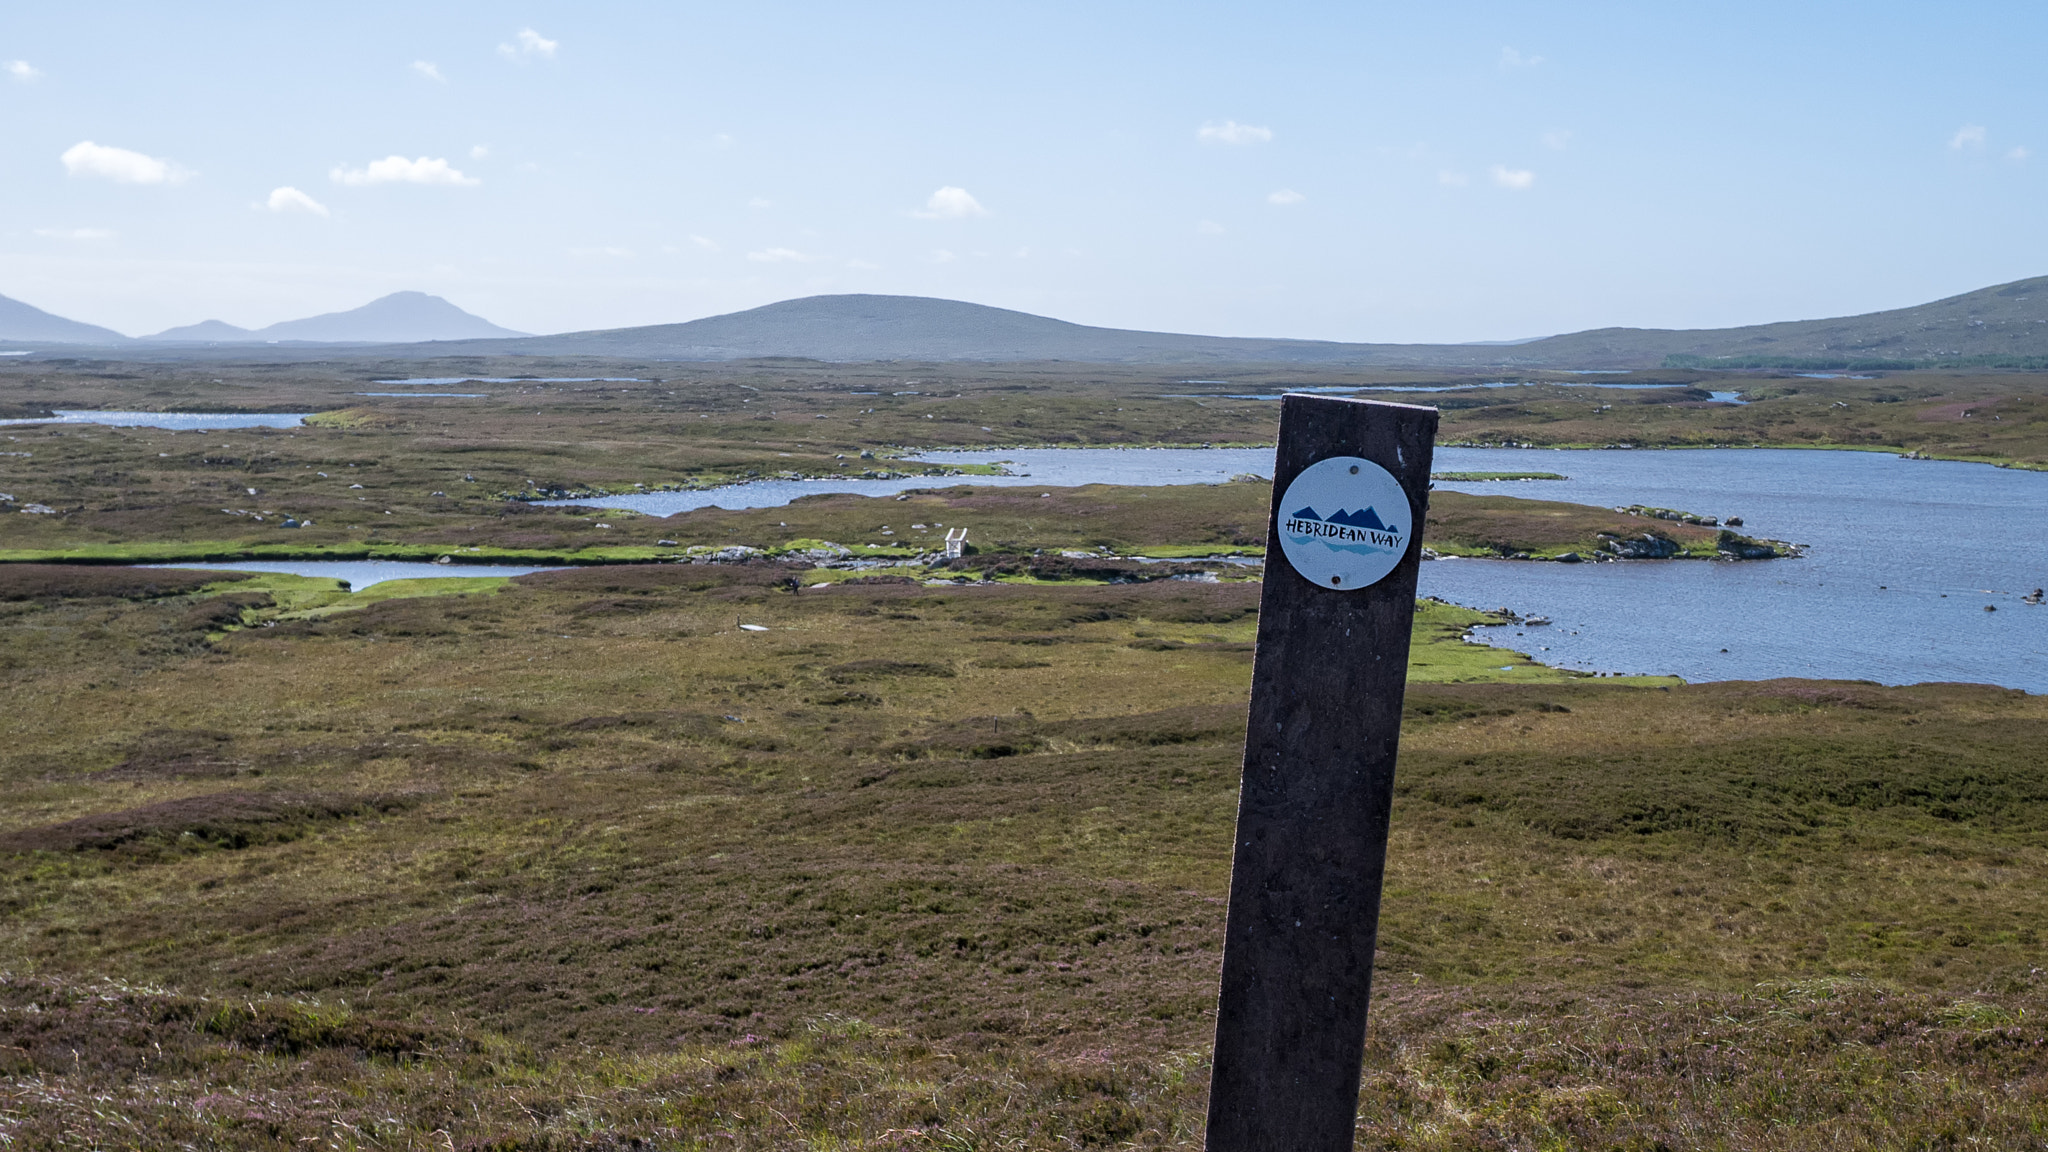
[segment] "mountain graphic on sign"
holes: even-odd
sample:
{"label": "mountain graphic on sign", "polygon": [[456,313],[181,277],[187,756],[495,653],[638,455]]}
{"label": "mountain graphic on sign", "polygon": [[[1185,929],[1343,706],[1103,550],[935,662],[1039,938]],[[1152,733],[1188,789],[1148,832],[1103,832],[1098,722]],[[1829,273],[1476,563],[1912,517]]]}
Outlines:
{"label": "mountain graphic on sign", "polygon": [[1374,508],[1369,506],[1355,513],[1341,510],[1329,516],[1321,516],[1311,507],[1305,507],[1292,515],[1297,519],[1310,519],[1357,528],[1397,533],[1398,529],[1381,521]]}

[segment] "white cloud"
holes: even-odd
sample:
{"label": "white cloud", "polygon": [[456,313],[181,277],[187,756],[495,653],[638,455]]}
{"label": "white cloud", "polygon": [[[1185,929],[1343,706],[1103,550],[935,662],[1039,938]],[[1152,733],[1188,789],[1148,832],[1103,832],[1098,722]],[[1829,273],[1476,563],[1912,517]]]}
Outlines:
{"label": "white cloud", "polygon": [[1969,147],[1981,147],[1986,143],[1987,129],[1980,125],[1964,125],[1956,131],[1949,142],[1949,148],[1959,150]]}
{"label": "white cloud", "polygon": [[721,149],[730,147],[734,142],[734,137],[727,133],[720,132],[715,134],[711,138],[711,143],[713,146]]}
{"label": "white cloud", "polygon": [[1543,144],[1550,149],[1560,151],[1565,150],[1569,145],[1574,135],[1570,130],[1555,129],[1543,133],[1541,139]]}
{"label": "white cloud", "polygon": [[1446,169],[1438,172],[1438,182],[1442,185],[1450,187],[1463,187],[1468,185],[1469,181],[1468,177],[1463,173]]}
{"label": "white cloud", "polygon": [[4,68],[10,78],[19,83],[32,83],[42,77],[42,72],[24,60],[16,59],[5,63]]}
{"label": "white cloud", "polygon": [[501,43],[498,47],[498,51],[508,58],[515,59],[525,56],[538,56],[546,58],[553,58],[559,46],[559,42],[545,38],[530,27],[521,29],[515,38],[515,43]]}
{"label": "white cloud", "polygon": [[567,250],[571,255],[584,257],[631,258],[633,254],[632,250],[621,246],[598,246],[596,247],[572,247]]}
{"label": "white cloud", "polygon": [[956,219],[990,215],[989,211],[973,196],[963,188],[955,186],[944,186],[935,191],[927,200],[925,209],[912,214],[917,217],[927,219]]}
{"label": "white cloud", "polygon": [[2007,159],[2015,162],[2027,160],[2031,154],[2029,149],[2024,146],[2014,146],[2005,153]]}
{"label": "white cloud", "polygon": [[938,263],[942,264],[952,262],[957,259],[956,254],[949,250],[945,249],[938,249],[933,252],[931,259],[933,263]]}
{"label": "white cloud", "polygon": [[270,193],[265,204],[268,210],[275,213],[302,212],[322,216],[329,216],[329,210],[304,192],[292,186],[280,186]]}
{"label": "white cloud", "polygon": [[749,199],[747,206],[753,209],[765,209],[772,206],[772,201],[763,197],[756,196]]}
{"label": "white cloud", "polygon": [[82,141],[64,152],[60,158],[70,176],[98,176],[124,183],[153,184],[178,182],[187,175],[168,161],[125,149],[99,145],[91,141]]}
{"label": "white cloud", "polygon": [[445,84],[447,80],[434,63],[423,60],[415,60],[410,67],[415,74],[434,81]]}
{"label": "white cloud", "polygon": [[775,247],[747,253],[746,258],[751,261],[765,263],[808,262],[810,257],[799,251],[785,247]]}
{"label": "white cloud", "polygon": [[39,228],[34,230],[37,236],[48,238],[79,241],[102,241],[114,239],[116,234],[113,230],[102,228],[85,228],[63,229]]}
{"label": "white cloud", "polygon": [[1241,124],[1233,120],[1227,120],[1220,122],[1210,122],[1203,125],[1197,130],[1197,139],[1206,144],[1221,144],[1237,146],[1269,143],[1273,138],[1273,131],[1267,127]]}
{"label": "white cloud", "polygon": [[1490,170],[1491,177],[1495,184],[1503,188],[1514,190],[1525,190],[1532,186],[1535,181],[1535,175],[1532,171],[1524,169],[1513,169],[1500,165],[1494,165]]}
{"label": "white cloud", "polygon": [[1269,194],[1266,198],[1269,204],[1285,207],[1296,205],[1303,202],[1307,199],[1305,195],[1291,189],[1280,189]]}
{"label": "white cloud", "polygon": [[1205,219],[1198,222],[1195,226],[1196,233],[1203,235],[1222,235],[1227,231],[1220,223]]}
{"label": "white cloud", "polygon": [[480,180],[465,175],[451,166],[446,159],[423,157],[410,160],[398,154],[368,163],[367,167],[355,169],[337,166],[330,173],[331,179],[342,184],[357,186],[391,183],[411,183],[433,185],[477,185]]}
{"label": "white cloud", "polygon": [[1525,54],[1512,47],[1504,47],[1500,54],[1500,64],[1502,68],[1534,67],[1544,62],[1544,58],[1540,56],[1531,54]]}
{"label": "white cloud", "polygon": [[702,249],[715,252],[721,250],[720,246],[710,238],[693,234],[688,238],[692,244]]}
{"label": "white cloud", "polygon": [[476,144],[471,147],[468,154],[471,159],[480,160],[487,158],[490,153],[490,149],[487,145],[481,144]]}
{"label": "white cloud", "polygon": [[858,259],[852,259],[846,262],[846,267],[852,270],[864,271],[881,270],[881,265]]}

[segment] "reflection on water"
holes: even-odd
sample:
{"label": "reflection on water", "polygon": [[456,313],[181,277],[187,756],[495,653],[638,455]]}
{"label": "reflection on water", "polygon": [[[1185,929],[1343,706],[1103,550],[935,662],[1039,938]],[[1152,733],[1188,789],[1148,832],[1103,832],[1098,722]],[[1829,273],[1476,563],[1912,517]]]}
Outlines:
{"label": "reflection on water", "polygon": [[147,567],[278,573],[345,580],[352,591],[359,591],[385,581],[430,578],[512,576],[555,570],[559,567],[482,564],[438,564],[426,562],[367,561],[236,561],[147,565]]}
{"label": "reflection on water", "polygon": [[172,430],[216,430],[258,427],[284,428],[301,426],[309,413],[228,414],[208,413],[144,412],[86,410],[55,410],[55,418],[1,419],[0,425],[56,424],[92,424],[121,427],[148,427]]}

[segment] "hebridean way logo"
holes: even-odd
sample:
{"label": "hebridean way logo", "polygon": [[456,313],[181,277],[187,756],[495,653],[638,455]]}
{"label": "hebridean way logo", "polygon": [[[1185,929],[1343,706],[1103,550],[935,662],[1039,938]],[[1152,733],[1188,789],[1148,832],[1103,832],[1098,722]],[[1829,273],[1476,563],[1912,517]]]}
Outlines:
{"label": "hebridean way logo", "polygon": [[1409,499],[1397,480],[1380,465],[1360,457],[1341,456],[1322,459],[1304,469],[1289,484],[1278,507],[1283,510],[1276,525],[1280,548],[1299,575],[1328,590],[1349,591],[1371,586],[1390,574],[1405,557],[1413,536]]}
{"label": "hebridean way logo", "polygon": [[1328,516],[1320,516],[1313,507],[1305,507],[1291,514],[1285,522],[1282,531],[1297,538],[1297,543],[1308,544],[1320,541],[1325,546],[1359,553],[1392,551],[1399,554],[1406,541],[1397,526],[1383,523],[1375,508],[1369,506],[1355,513],[1342,510]]}

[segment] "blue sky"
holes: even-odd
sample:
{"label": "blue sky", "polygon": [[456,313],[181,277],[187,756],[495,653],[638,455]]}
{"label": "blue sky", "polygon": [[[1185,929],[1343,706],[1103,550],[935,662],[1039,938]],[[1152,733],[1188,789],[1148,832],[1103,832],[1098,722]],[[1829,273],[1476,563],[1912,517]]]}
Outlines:
{"label": "blue sky", "polygon": [[399,288],[432,291],[504,325],[539,332],[679,321],[819,292],[888,292],[961,298],[1106,326],[1391,342],[1508,339],[1608,325],[1698,327],[1875,311],[2048,271],[2048,104],[2040,63],[2048,6],[2013,4],[1349,4],[585,3],[570,4],[13,4],[0,13],[0,294],[134,334],[213,317],[248,326],[351,306]]}

